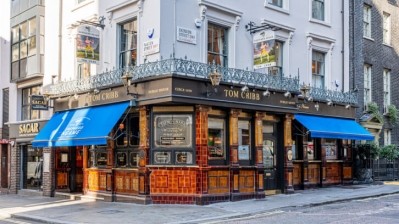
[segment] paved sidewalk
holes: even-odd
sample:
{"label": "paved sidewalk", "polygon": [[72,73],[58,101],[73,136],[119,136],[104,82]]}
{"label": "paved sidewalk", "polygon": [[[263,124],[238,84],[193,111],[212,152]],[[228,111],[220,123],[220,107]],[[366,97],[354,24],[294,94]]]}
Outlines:
{"label": "paved sidewalk", "polygon": [[13,218],[29,220],[46,223],[112,223],[116,222],[121,223],[167,223],[171,224],[184,223],[202,223],[214,220],[234,218],[276,211],[282,208],[304,206],[313,206],[349,200],[380,196],[399,193],[399,182],[388,182],[380,185],[359,185],[341,186],[301,191],[289,195],[283,194],[268,196],[264,199],[258,200],[248,200],[236,202],[227,202],[212,204],[207,206],[185,205],[140,205],[127,203],[123,203],[90,201],[81,200],[77,201],[37,196],[5,195],[0,195],[0,218]]}

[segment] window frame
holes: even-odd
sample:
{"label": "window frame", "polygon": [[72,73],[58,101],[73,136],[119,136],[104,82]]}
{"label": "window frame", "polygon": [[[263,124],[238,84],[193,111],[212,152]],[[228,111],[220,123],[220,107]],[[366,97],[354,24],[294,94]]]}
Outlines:
{"label": "window frame", "polygon": [[364,4],[363,7],[363,37],[371,38],[371,6],[367,4]]}
{"label": "window frame", "polygon": [[[312,64],[311,62],[312,68],[312,86],[316,88],[324,89],[325,88],[326,76],[326,53],[324,52],[319,51],[315,50],[312,50]],[[322,56],[322,59],[324,60],[316,60],[315,55],[316,54],[320,54],[317,56]],[[319,85],[321,86],[317,86],[319,78],[321,83]],[[320,67],[321,69],[318,68]],[[319,71],[321,72],[316,72]]]}
{"label": "window frame", "polygon": [[[119,34],[118,39],[119,39],[118,48],[118,52],[119,68],[123,68],[127,66],[136,66],[138,63],[138,21],[137,17],[134,17],[134,18],[118,23]],[[133,34],[134,42],[131,47],[125,47],[125,50],[123,46],[129,46],[129,43],[125,43],[129,41],[129,37],[125,39],[123,38],[127,35],[123,32],[128,31],[123,28],[123,26],[132,23],[132,25],[135,30],[133,30]],[[130,52],[129,56],[131,61],[128,62],[131,64],[126,64],[125,59],[126,61],[126,54],[128,53]],[[135,57],[133,61],[132,56],[134,53]]]}
{"label": "window frame", "polygon": [[392,143],[392,133],[390,129],[384,129],[384,146],[391,145]]}
{"label": "window frame", "polygon": [[369,64],[364,64],[364,68],[363,79],[364,80],[363,85],[364,93],[363,91],[364,98],[363,96],[364,104],[365,108],[367,108],[367,105],[372,102],[372,66]]}
{"label": "window frame", "polygon": [[[208,161],[211,163],[216,163],[219,161],[226,161],[228,157],[227,156],[227,130],[227,120],[223,117],[213,116],[209,116],[208,119],[208,145],[207,143],[208,149]],[[221,130],[222,134],[221,143],[222,144],[223,156],[221,157],[214,157],[210,156],[210,147],[215,146],[209,143],[213,142],[209,139],[211,138],[210,133],[209,133],[211,129],[220,130]],[[211,120],[215,120],[222,121],[222,129],[210,128],[210,126],[209,124],[213,121]]]}
{"label": "window frame", "polygon": [[[35,85],[37,86],[32,86],[21,89],[21,121],[37,119],[40,119],[42,116],[42,114],[40,110],[32,110],[31,94],[32,95],[38,95],[40,94],[41,86],[39,85]],[[26,118],[24,114],[25,110],[27,111],[27,116]],[[34,117],[33,114],[37,114],[37,117]],[[24,92],[26,91],[27,93],[25,94]]]}
{"label": "window frame", "polygon": [[[229,28],[225,26],[212,22],[208,22],[207,33],[207,62],[212,64],[214,63],[223,67],[228,67],[229,54],[228,43]],[[214,28],[211,30],[215,31],[215,29],[221,30],[223,31],[222,40],[222,46],[223,48],[221,53],[219,52],[215,52],[211,50],[210,51],[210,44],[214,43],[210,41],[210,28]],[[219,56],[222,61],[223,62],[217,63],[219,62],[214,59]],[[212,35],[212,39],[214,39],[214,35],[213,34],[216,32],[213,32]],[[211,49],[215,47],[212,44]],[[210,58],[214,58],[211,61]],[[218,39],[219,41],[219,37],[217,37]]]}
{"label": "window frame", "polygon": [[384,113],[385,115],[388,111],[388,107],[391,103],[391,71],[388,69],[384,69],[383,72],[383,101]]}
{"label": "window frame", "polygon": [[383,24],[382,29],[383,27],[383,44],[390,45],[391,45],[391,14],[387,13],[388,12],[383,12]]}
{"label": "window frame", "polygon": [[[238,149],[237,147],[238,153],[237,153],[239,164],[242,165],[251,165],[253,161],[253,153],[255,150],[252,139],[253,137],[254,132],[253,129],[254,121],[253,123],[252,119],[246,118],[239,118],[237,124],[237,128],[238,134],[237,132],[238,140]],[[243,136],[242,132],[240,132],[240,122],[248,122],[248,159],[244,159],[240,158],[240,146],[244,146],[246,145],[243,144]],[[241,130],[245,130],[246,129],[241,129]],[[242,151],[244,148],[242,147]]]}
{"label": "window frame", "polygon": [[[325,22],[326,20],[326,1],[324,0],[312,0],[311,3],[311,18],[316,20]],[[322,7],[320,13],[320,15],[316,15],[315,8],[314,8],[317,3],[321,5],[319,6]]]}

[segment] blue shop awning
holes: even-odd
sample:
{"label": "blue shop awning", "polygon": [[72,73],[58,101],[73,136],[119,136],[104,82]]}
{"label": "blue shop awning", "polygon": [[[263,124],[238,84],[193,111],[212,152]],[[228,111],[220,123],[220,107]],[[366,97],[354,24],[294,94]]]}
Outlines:
{"label": "blue shop awning", "polygon": [[295,119],[301,123],[305,127],[309,130],[311,137],[316,138],[326,138],[341,139],[364,140],[373,140],[374,136],[371,134],[354,120],[350,119],[336,118],[331,118],[316,116],[296,114]]}
{"label": "blue shop awning", "polygon": [[107,143],[108,134],[125,111],[129,104],[127,101],[122,103],[110,104],[102,106],[96,106],[60,112],[55,113],[52,117],[34,139],[32,142],[32,147],[48,147],[71,146],[96,145],[103,145]]}

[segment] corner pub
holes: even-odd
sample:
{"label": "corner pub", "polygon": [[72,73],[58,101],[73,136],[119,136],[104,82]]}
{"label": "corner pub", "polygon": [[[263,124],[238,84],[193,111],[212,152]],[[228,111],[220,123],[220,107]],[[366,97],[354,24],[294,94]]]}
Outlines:
{"label": "corner pub", "polygon": [[[260,198],[276,193],[291,193],[296,190],[340,184],[350,184],[352,179],[352,140],[370,140],[374,137],[354,120],[354,107],[345,107],[352,99],[337,100],[332,106],[322,99],[306,100],[308,93],[296,78],[277,77],[236,69],[230,69],[237,76],[232,76],[222,67],[177,59],[169,59],[153,63],[159,65],[172,62],[175,66],[164,66],[165,71],[157,71],[153,73],[139,74],[141,65],[135,67],[135,72],[113,71],[114,85],[98,87],[98,91],[86,90],[73,98],[56,91],[57,83],[49,89],[49,97],[54,103],[55,113],[32,142],[33,147],[43,148],[44,163],[48,163],[48,169],[43,171],[44,195],[50,196],[58,193],[79,192],[109,201],[121,201],[141,203],[174,203],[203,205],[216,202]],[[192,75],[183,63],[207,67],[200,74]]]}

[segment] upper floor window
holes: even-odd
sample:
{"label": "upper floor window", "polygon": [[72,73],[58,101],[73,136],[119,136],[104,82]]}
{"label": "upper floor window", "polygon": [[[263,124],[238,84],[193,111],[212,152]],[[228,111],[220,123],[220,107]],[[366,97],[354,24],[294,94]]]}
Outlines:
{"label": "upper floor window", "polygon": [[214,24],[208,24],[208,47],[207,62],[210,63],[215,63],[222,66],[227,67],[227,29],[224,27],[219,26]]}
{"label": "upper floor window", "polygon": [[312,0],[312,18],[315,19],[323,21],[325,20],[325,1],[323,0]]}
{"label": "upper floor window", "polygon": [[383,15],[383,43],[386,44],[390,45],[391,43],[391,17],[389,13],[384,12]]}
{"label": "upper floor window", "polygon": [[21,112],[22,110],[21,120],[28,120],[37,119],[41,118],[40,111],[41,110],[32,110],[31,107],[32,102],[31,101],[31,95],[40,95],[40,91],[41,87],[39,86],[33,86],[35,87],[30,87],[22,89],[22,101]]}
{"label": "upper floor window", "polygon": [[391,145],[391,130],[389,129],[385,129],[384,132],[384,145],[387,146],[387,145]]}
{"label": "upper floor window", "polygon": [[367,104],[371,102],[372,98],[371,93],[371,65],[367,64],[365,64],[364,67],[364,105],[367,106]]}
{"label": "upper floor window", "polygon": [[77,2],[77,4],[79,4],[86,1],[87,0],[76,0]]}
{"label": "upper floor window", "polygon": [[276,6],[282,8],[283,6],[283,0],[268,0],[268,4]]}
{"label": "upper floor window", "polygon": [[120,24],[120,48],[119,59],[120,67],[122,68],[128,66],[134,66],[136,65],[137,57],[137,20],[135,19],[128,22]]}
{"label": "upper floor window", "polygon": [[363,7],[363,36],[366,37],[371,38],[371,8],[370,6],[365,4]]}
{"label": "upper floor window", "polygon": [[325,54],[321,52],[316,51],[312,51],[312,81],[313,87],[320,88],[324,88],[325,76]]}
{"label": "upper floor window", "polygon": [[384,113],[386,113],[388,111],[387,108],[390,104],[391,99],[390,98],[390,70],[386,69],[384,69],[383,74],[383,88],[384,94],[383,92],[384,108]]}
{"label": "upper floor window", "polygon": [[12,37],[11,38],[12,42],[11,51],[11,80],[15,80],[26,77],[28,73],[28,57],[36,55],[37,51],[36,46],[36,31],[37,27],[36,18],[31,19],[26,21],[16,26],[12,27],[11,32]]}

